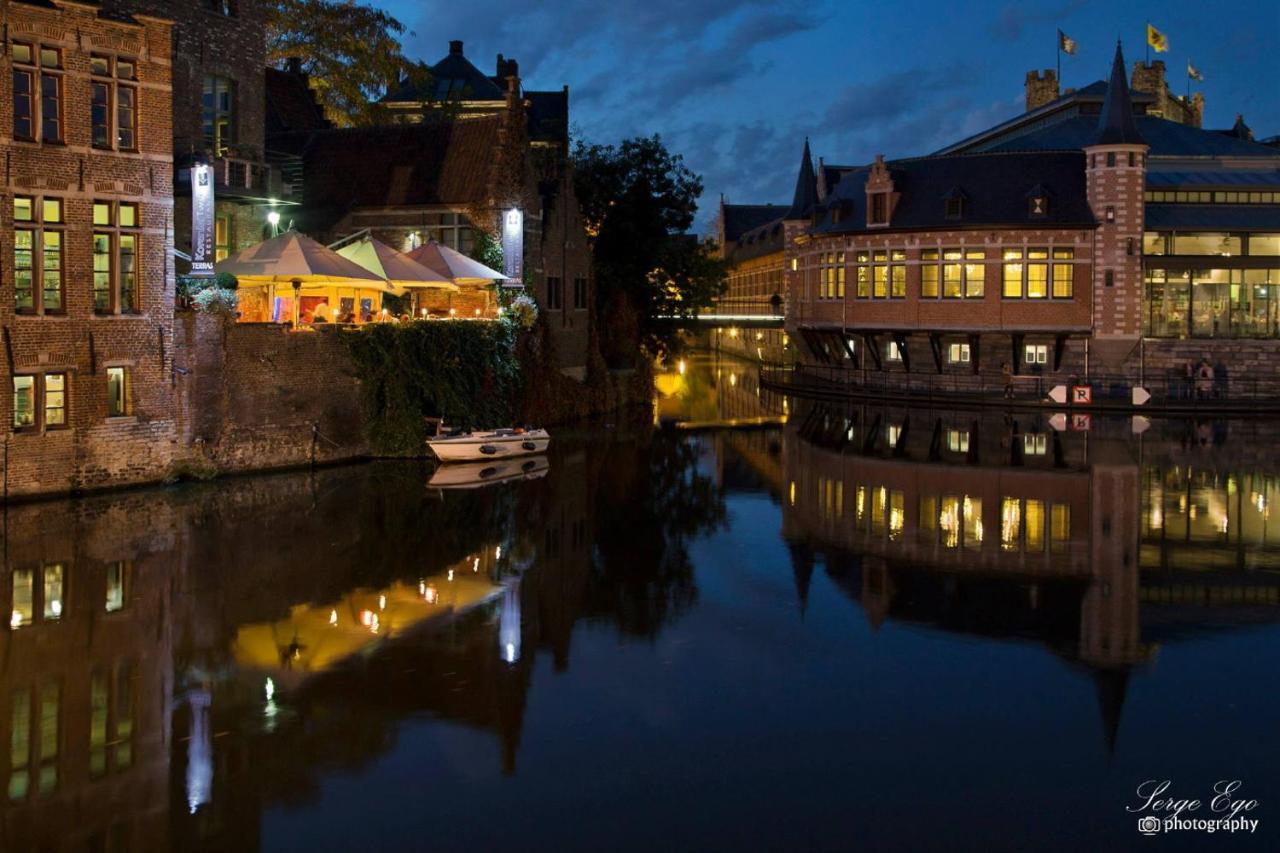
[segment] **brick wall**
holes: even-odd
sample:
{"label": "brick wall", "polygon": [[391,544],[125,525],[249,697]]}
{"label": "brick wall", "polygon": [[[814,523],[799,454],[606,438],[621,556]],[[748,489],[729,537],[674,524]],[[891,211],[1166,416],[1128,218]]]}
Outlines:
{"label": "brick wall", "polygon": [[[1143,296],[1142,263],[1146,145],[1100,145],[1087,148],[1086,187],[1089,202],[1099,226],[1095,234],[1093,285],[1095,312],[1094,328],[1096,337],[1135,341],[1141,333]],[[1117,351],[1114,362],[1127,355],[1127,351]]]}
{"label": "brick wall", "polygon": [[177,324],[180,377],[178,392],[178,432],[191,464],[229,472],[332,462],[366,456],[369,451],[364,434],[359,385],[340,329],[294,333],[279,324],[239,324],[208,315],[182,314]]}
{"label": "brick wall", "polygon": [[[6,425],[0,491],[6,497],[151,481],[163,478],[172,457],[173,272],[167,248],[172,239],[170,29],[167,23],[145,17],[130,25],[100,18],[96,9],[74,3],[49,9],[11,3],[7,6],[9,39],[61,50],[63,145],[12,139],[13,82],[8,51],[0,87],[0,152],[6,163],[0,224],[0,318],[4,350],[0,362],[0,417]],[[63,311],[19,315],[15,298],[15,196],[61,201],[64,222],[44,229],[62,231]],[[138,313],[95,314],[93,294],[93,209],[95,202],[137,205],[139,221],[136,272]],[[138,86],[137,152],[91,148],[90,95],[90,53],[135,60]],[[66,426],[14,431],[13,375],[66,375]],[[109,419],[106,372],[109,367],[128,369],[133,413]]]}

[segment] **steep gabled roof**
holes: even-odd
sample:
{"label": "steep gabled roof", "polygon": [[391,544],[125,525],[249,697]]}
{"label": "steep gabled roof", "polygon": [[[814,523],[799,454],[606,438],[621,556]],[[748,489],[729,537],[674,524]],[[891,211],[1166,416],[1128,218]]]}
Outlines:
{"label": "steep gabled roof", "polygon": [[781,219],[787,208],[775,204],[755,205],[725,204],[722,208],[724,239],[728,243],[736,241],[744,234],[765,224]]}
{"label": "steep gabled roof", "polygon": [[383,98],[383,102],[410,102],[456,100],[502,101],[505,97],[505,90],[484,74],[464,56],[461,41],[451,41],[449,54],[431,67],[430,91],[425,91],[418,86],[403,82]]}
{"label": "steep gabled roof", "polygon": [[1121,46],[1118,42],[1106,94],[1093,143],[1099,145],[1143,145],[1147,143],[1139,131],[1135,121],[1133,106],[1130,96]]}
{"label": "steep gabled roof", "polygon": [[268,67],[264,75],[266,115],[266,130],[268,134],[296,131],[313,131],[327,128],[332,125],[325,117],[323,108],[319,105],[305,75]]}
{"label": "steep gabled roof", "polygon": [[[1092,227],[1097,224],[1087,200],[1083,151],[955,155],[892,161],[887,163],[898,198],[888,230],[909,230],[1008,227]],[[870,169],[865,167],[848,173],[829,198],[815,231],[819,233],[848,233],[879,229],[867,229],[865,188]],[[1027,194],[1037,186],[1051,198],[1046,216],[1031,216]],[[959,219],[946,217],[945,196],[961,186],[966,200]],[[842,213],[837,222],[831,214],[837,208]]]}
{"label": "steep gabled roof", "polygon": [[792,205],[784,217],[789,220],[809,219],[817,203],[817,183],[808,140],[806,137],[802,155],[802,160],[797,178]]}

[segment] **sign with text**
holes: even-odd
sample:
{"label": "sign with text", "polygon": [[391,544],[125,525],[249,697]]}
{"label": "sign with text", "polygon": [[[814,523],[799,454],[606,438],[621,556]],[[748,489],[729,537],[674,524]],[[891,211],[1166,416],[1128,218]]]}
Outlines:
{"label": "sign with text", "polygon": [[1085,414],[1073,414],[1071,418],[1071,428],[1075,431],[1089,431],[1091,428],[1091,415]]}
{"label": "sign with text", "polygon": [[518,208],[510,208],[503,215],[502,238],[503,264],[503,273],[508,281],[518,284],[523,284],[523,212]]}
{"label": "sign with text", "polygon": [[1072,395],[1071,399],[1074,404],[1091,404],[1092,400],[1092,390],[1091,386],[1072,386]]}
{"label": "sign with text", "polygon": [[211,166],[198,162],[191,167],[192,219],[191,275],[201,277],[210,277],[214,274],[215,252],[215,227],[214,196]]}

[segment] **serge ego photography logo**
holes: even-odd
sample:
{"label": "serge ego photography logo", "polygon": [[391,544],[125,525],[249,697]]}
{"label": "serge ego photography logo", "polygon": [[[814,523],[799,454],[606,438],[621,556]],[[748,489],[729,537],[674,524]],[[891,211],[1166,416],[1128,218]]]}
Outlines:
{"label": "serge ego photography logo", "polygon": [[1261,821],[1254,814],[1260,802],[1242,794],[1242,782],[1238,780],[1221,780],[1215,783],[1205,799],[1183,796],[1174,790],[1172,780],[1146,780],[1136,787],[1136,801],[1126,807],[1126,811],[1138,815],[1138,831],[1143,835],[1152,836],[1179,831],[1246,833],[1253,834]]}

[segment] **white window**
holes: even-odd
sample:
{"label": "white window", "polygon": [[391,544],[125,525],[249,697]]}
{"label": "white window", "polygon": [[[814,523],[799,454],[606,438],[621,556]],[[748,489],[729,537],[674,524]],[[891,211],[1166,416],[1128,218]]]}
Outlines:
{"label": "white window", "polygon": [[1025,345],[1025,363],[1029,365],[1043,365],[1047,363],[1047,345],[1040,344]]}
{"label": "white window", "polygon": [[901,436],[902,427],[899,425],[890,424],[886,426],[886,441],[889,446],[896,447]]}
{"label": "white window", "polygon": [[960,363],[970,363],[970,346],[966,343],[953,343],[949,345],[949,362],[953,364]]}
{"label": "white window", "polygon": [[896,341],[889,341],[886,346],[886,360],[892,362],[902,362],[902,354]]}
{"label": "white window", "polygon": [[1043,433],[1028,433],[1023,435],[1024,455],[1033,456],[1043,456],[1047,454],[1047,434]]}
{"label": "white window", "polygon": [[967,453],[969,449],[970,434],[967,430],[953,430],[947,431],[947,442],[948,450],[952,452]]}

